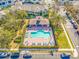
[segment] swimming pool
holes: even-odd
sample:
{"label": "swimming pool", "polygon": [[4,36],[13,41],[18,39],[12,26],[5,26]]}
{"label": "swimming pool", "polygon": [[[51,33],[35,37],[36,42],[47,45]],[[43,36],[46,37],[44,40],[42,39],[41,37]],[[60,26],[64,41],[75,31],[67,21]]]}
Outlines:
{"label": "swimming pool", "polygon": [[39,30],[36,32],[31,32],[31,38],[49,38],[50,36],[50,32],[44,32],[44,30]]}

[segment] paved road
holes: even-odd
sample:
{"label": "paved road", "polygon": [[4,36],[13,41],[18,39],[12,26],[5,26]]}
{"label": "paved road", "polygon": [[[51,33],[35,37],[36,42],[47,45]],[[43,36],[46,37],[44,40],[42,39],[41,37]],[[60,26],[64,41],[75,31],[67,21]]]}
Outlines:
{"label": "paved road", "polygon": [[74,40],[74,44],[77,46],[79,46],[79,38],[78,34],[77,34],[75,29],[74,29],[72,24],[68,21],[67,20],[67,25],[66,23],[65,27],[69,35],[72,40],[73,42]]}
{"label": "paved road", "polygon": [[[61,59],[60,56],[60,54],[56,54],[58,53],[54,54],[53,56],[49,54],[33,54],[31,59]],[[79,58],[75,58],[70,56],[70,59],[79,59]],[[22,54],[18,59],[23,59],[23,58]],[[10,58],[2,58],[5,59],[12,59]],[[2,59],[1,57],[0,59]],[[14,59],[15,59],[15,58],[14,57]]]}
{"label": "paved road", "polygon": [[79,54],[79,46],[78,48],[79,44],[79,38],[78,34],[77,34],[75,29],[74,29],[72,24],[71,24],[69,20],[67,20],[67,24],[65,26],[66,29],[72,41],[72,42],[77,50]]}
{"label": "paved road", "polygon": [[[52,57],[50,54],[34,54],[32,59],[61,59],[60,56],[60,54],[56,54],[58,53],[54,54]],[[79,59],[79,58],[75,58],[71,56],[70,59]]]}
{"label": "paved road", "polygon": [[60,59],[59,55],[55,54],[57,55],[52,56],[48,54],[34,54],[33,57],[33,59]]}
{"label": "paved road", "polygon": [[[32,56],[34,57],[31,59],[61,59],[60,56],[60,54],[55,54],[52,56],[48,54],[42,54],[38,55],[40,54],[36,54]],[[69,59],[79,59],[79,58],[70,57],[72,58]]]}

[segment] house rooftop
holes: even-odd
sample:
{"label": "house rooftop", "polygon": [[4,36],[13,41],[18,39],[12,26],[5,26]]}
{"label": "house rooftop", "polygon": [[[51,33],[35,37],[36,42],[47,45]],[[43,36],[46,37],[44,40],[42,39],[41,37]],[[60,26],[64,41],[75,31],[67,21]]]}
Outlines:
{"label": "house rooftop", "polygon": [[30,19],[29,24],[30,25],[37,25],[38,20],[39,22],[39,24],[44,25],[49,25],[49,20],[45,18],[41,17],[37,16],[39,17],[33,18],[35,19]]}

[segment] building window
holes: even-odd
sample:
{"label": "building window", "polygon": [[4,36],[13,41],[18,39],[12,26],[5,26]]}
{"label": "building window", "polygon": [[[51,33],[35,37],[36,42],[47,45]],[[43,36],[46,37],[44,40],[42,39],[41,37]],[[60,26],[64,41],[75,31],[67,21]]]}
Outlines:
{"label": "building window", "polygon": [[31,44],[34,46],[37,44],[33,43]]}
{"label": "building window", "polygon": [[2,5],[5,5],[5,2],[2,2]]}
{"label": "building window", "polygon": [[1,2],[0,4],[1,6]]}
{"label": "building window", "polygon": [[37,0],[32,0],[35,1]]}
{"label": "building window", "polygon": [[61,0],[63,1],[65,0]]}
{"label": "building window", "polygon": [[39,46],[41,46],[41,43],[38,43]]}
{"label": "building window", "polygon": [[8,3],[11,3],[11,1],[8,1]]}

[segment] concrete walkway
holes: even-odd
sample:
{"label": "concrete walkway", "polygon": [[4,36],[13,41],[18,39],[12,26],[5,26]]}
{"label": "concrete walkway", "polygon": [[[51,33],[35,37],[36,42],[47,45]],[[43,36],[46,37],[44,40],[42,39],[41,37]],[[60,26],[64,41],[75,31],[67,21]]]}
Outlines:
{"label": "concrete walkway", "polygon": [[61,24],[63,29],[67,39],[72,50],[73,50],[73,47],[68,36],[65,28],[62,22]]}

